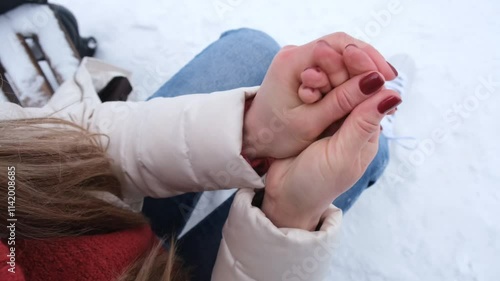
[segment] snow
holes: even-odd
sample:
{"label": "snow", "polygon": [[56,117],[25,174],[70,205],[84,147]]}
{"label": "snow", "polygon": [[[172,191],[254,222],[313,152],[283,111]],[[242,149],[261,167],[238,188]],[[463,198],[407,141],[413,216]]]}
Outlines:
{"label": "snow", "polygon": [[[8,100],[7,98],[1,89],[2,88],[0,88],[0,102],[7,102]],[[1,87],[1,83],[0,81],[0,87]]]}
{"label": "snow", "polygon": [[74,73],[79,63],[78,59],[73,56],[73,51],[66,42],[65,34],[61,30],[58,22],[49,8],[45,6],[31,5],[25,5],[0,16],[0,33],[6,41],[4,44],[0,44],[0,60],[12,79],[19,92],[19,101],[25,106],[41,106],[47,102],[50,96],[40,90],[44,83],[44,79],[33,66],[28,55],[17,36],[17,34],[27,35],[36,34],[41,47],[50,61],[52,67],[62,79],[64,81],[71,77]]}
{"label": "snow", "polygon": [[[330,32],[343,31],[365,38],[388,56],[402,52],[410,54],[415,60],[418,68],[412,90],[399,110],[396,130],[399,134],[417,136],[421,142],[418,150],[408,151],[394,147],[392,161],[384,179],[365,193],[345,218],[342,231],[342,240],[337,252],[336,262],[332,264],[333,280],[417,280],[498,281],[500,277],[500,178],[499,157],[500,84],[496,82],[489,86],[483,80],[500,81],[500,37],[500,2],[492,0],[457,1],[363,0],[354,1],[322,0],[305,1],[253,0],[168,1],[152,0],[89,0],[83,1],[57,0],[76,13],[83,35],[94,35],[99,43],[97,56],[133,72],[133,84],[137,90],[130,99],[141,100],[151,94],[180,68],[225,30],[241,27],[251,27],[267,32],[282,44],[302,44]],[[443,141],[439,134],[447,136]]]}

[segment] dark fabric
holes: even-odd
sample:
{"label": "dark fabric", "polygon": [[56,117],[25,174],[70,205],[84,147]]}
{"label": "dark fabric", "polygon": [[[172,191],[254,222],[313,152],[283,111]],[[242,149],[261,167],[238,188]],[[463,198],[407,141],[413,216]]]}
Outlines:
{"label": "dark fabric", "polygon": [[[188,268],[191,277],[190,281],[204,281],[209,280],[215,263],[222,237],[222,229],[228,216],[235,195],[234,194],[176,242],[176,255],[188,264]],[[163,237],[169,237],[172,235],[179,235],[190,216],[202,193],[189,193],[178,196],[164,199],[145,198],[142,212],[148,217],[151,222],[152,228],[156,235]]]}
{"label": "dark fabric", "polygon": [[47,4],[47,0],[0,0],[0,14],[2,14],[23,4],[30,3],[43,4]]}
{"label": "dark fabric", "polygon": [[126,101],[128,96],[132,92],[132,87],[129,81],[126,77],[123,77],[114,77],[98,94],[102,102],[113,101]]}
{"label": "dark fabric", "polygon": [[231,206],[236,194],[234,194],[193,228],[178,240],[177,247],[177,254],[185,260],[189,262],[190,267],[192,268],[190,281],[205,281],[210,280],[217,256],[222,236],[222,230],[230,211]]}
{"label": "dark fabric", "polygon": [[0,84],[2,92],[4,93],[7,98],[9,102],[15,103],[19,105],[21,105],[21,104],[13,89],[10,84],[7,80],[6,75],[6,71],[2,64],[0,62]]}
{"label": "dark fabric", "polygon": [[187,193],[173,197],[159,199],[147,197],[145,198],[142,211],[145,216],[150,220],[153,231],[160,237],[164,238],[167,237],[177,237],[181,232],[184,226],[189,219],[202,194],[201,192],[199,193]]}

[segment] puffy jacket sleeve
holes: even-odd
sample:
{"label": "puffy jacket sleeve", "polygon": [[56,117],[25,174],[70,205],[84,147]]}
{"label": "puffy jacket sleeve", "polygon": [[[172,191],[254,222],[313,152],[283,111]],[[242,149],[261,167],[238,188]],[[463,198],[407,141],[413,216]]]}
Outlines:
{"label": "puffy jacket sleeve", "polygon": [[254,190],[242,189],[237,194],[234,201],[227,221],[223,229],[223,235],[212,277],[212,281],[224,281],[228,280],[249,281],[287,280],[291,281],[308,280],[327,280],[334,253],[334,248],[336,244],[336,238],[342,219],[341,211],[332,205],[323,215],[320,231],[312,232],[297,229],[276,228],[260,209],[251,205],[254,194]]}
{"label": "puffy jacket sleeve", "polygon": [[181,193],[243,186],[255,188],[264,186],[262,180],[241,155],[242,143],[242,129],[245,95],[245,89],[237,89],[232,91],[184,96],[175,98],[158,98],[145,102],[126,103],[122,102],[110,102],[99,105],[94,110],[88,124],[89,130],[107,135],[110,138],[104,138],[108,153],[112,158],[117,173],[120,177],[125,188],[140,191],[142,195],[157,197],[166,197]]}
{"label": "puffy jacket sleeve", "polygon": [[209,94],[200,94],[169,98],[159,98],[143,102],[111,102],[101,103],[94,89],[95,79],[89,71],[94,68],[91,60],[85,59],[73,78],[61,86],[46,106],[42,109],[28,108],[23,109],[11,104],[17,114],[10,114],[10,118],[43,117],[57,117],[72,121],[101,136],[101,143],[107,150],[115,173],[121,181],[125,202],[135,208],[142,202],[144,196],[167,197],[186,192],[241,187],[258,188],[264,186],[262,179],[240,154],[242,148],[243,120],[245,101],[256,92],[256,88],[244,88]]}

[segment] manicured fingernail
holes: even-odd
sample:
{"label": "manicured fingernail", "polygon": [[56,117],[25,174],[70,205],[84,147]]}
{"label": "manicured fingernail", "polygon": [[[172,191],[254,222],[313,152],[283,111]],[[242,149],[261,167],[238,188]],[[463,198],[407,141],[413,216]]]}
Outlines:
{"label": "manicured fingernail", "polygon": [[390,67],[396,76],[398,76],[398,71],[394,68],[396,67],[392,66],[388,61],[387,63]]}
{"label": "manicured fingernail", "polygon": [[384,126],[380,125],[380,130],[383,131],[383,127]]}
{"label": "manicured fingernail", "polygon": [[400,104],[402,101],[399,97],[393,96],[390,97],[384,100],[379,104],[377,110],[378,108],[379,113],[384,114],[388,113],[390,111]]}
{"label": "manicured fingernail", "polygon": [[358,46],[354,44],[349,44],[344,48],[347,49],[347,48],[352,46],[353,47],[358,48]]}
{"label": "manicured fingernail", "polygon": [[383,86],[385,82],[383,78],[377,72],[373,72],[362,79],[360,80],[359,85],[360,88],[363,94],[368,95],[372,94],[378,90]]}

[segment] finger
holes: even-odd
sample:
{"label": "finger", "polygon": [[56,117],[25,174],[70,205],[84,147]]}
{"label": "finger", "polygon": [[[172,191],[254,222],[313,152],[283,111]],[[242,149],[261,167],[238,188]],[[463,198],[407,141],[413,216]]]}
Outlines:
{"label": "finger", "polygon": [[398,106],[402,101],[399,95],[395,91],[385,89],[377,95],[373,96],[356,107],[346,119],[344,123],[337,133],[330,140],[332,145],[340,145],[341,149],[345,151],[347,155],[356,151],[360,151],[367,143],[376,141],[376,133],[378,133],[380,129],[380,123],[383,117],[389,112]]}
{"label": "finger", "polygon": [[299,97],[302,102],[306,104],[311,104],[316,102],[322,98],[322,95],[319,89],[315,88],[310,88],[303,85],[301,85],[298,92]]}
{"label": "finger", "polygon": [[286,45],[282,47],[282,51],[283,50],[293,49],[299,46],[296,45]]}
{"label": "finger", "polygon": [[345,121],[346,117],[344,117],[337,121],[332,124],[326,128],[320,136],[319,138],[330,137],[332,136],[338,131]]}
{"label": "finger", "polygon": [[[331,88],[337,87],[349,79],[349,74],[345,66],[343,61],[342,52],[338,52],[333,49],[326,41],[320,40],[315,44],[313,51],[313,62],[323,70],[327,75],[329,79]],[[330,91],[331,89],[325,89]]]}
{"label": "finger", "polygon": [[[329,86],[330,82],[329,83],[328,77],[324,71],[323,71],[318,67],[310,67],[312,68],[308,68],[302,72],[301,77],[302,84],[306,87],[313,88],[323,88]],[[330,91],[325,91],[328,92]]]}
{"label": "finger", "polygon": [[382,55],[372,46],[368,44],[366,44],[366,46],[362,48],[372,59],[377,66],[379,72],[381,72],[384,76],[387,81],[390,81],[396,78],[398,74],[394,67],[388,63]]}
{"label": "finger", "polygon": [[343,53],[343,50],[350,44],[354,44],[367,53],[377,67],[378,71],[384,75],[385,79],[389,81],[394,79],[397,75],[397,74],[384,58],[374,47],[369,44],[355,38],[354,38],[347,34],[342,32],[338,32],[323,37],[319,39],[327,42],[333,49],[339,53]]}
{"label": "finger", "polygon": [[[312,53],[314,48],[310,45],[296,46],[289,45],[282,48],[275,56],[270,66],[270,69],[267,74],[274,73],[283,77],[289,77],[290,75],[297,78],[297,81],[299,81],[302,72],[307,68],[316,66],[314,65]],[[271,71],[273,68],[280,69],[275,71]]]}
{"label": "finger", "polygon": [[340,86],[335,88],[318,102],[305,107],[308,112],[304,114],[310,117],[315,126],[319,126],[323,130],[331,124],[337,121],[348,114],[361,103],[382,89],[385,82],[382,75],[377,72],[371,72],[371,73],[355,76]]}
{"label": "finger", "polygon": [[377,71],[378,69],[376,65],[367,53],[353,44],[349,44],[344,50],[343,55],[344,62],[346,66],[351,77],[355,76],[371,71]]}

